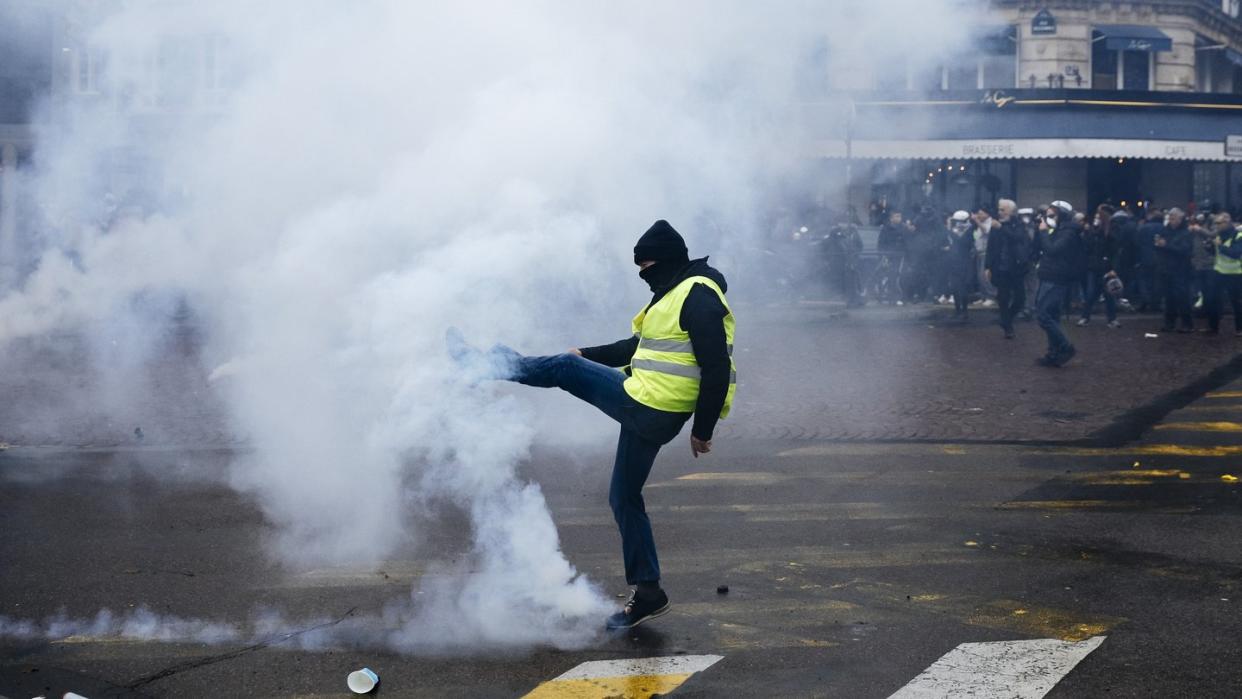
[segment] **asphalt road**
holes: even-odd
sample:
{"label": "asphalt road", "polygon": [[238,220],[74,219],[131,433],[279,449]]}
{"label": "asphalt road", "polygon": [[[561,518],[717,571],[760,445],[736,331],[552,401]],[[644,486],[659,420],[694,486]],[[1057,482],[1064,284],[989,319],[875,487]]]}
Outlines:
{"label": "asphalt road", "polygon": [[[1242,695],[1238,642],[1242,624],[1242,486],[1226,476],[1242,476],[1242,382],[1229,382],[1233,350],[1221,340],[1204,352],[1191,338],[1171,338],[1150,362],[1194,355],[1193,365],[1136,382],[1131,364],[1087,358],[1079,367],[1042,375],[984,325],[923,333],[923,317],[877,322],[826,317],[817,322],[845,348],[885,339],[870,361],[901,356],[889,347],[903,338],[949,367],[944,374],[919,365],[909,392],[921,404],[1000,411],[1001,402],[970,404],[1006,392],[979,363],[993,355],[1044,409],[1091,416],[1029,425],[1003,420],[995,433],[938,439],[935,426],[970,420],[973,412],[892,417],[904,429],[934,426],[907,439],[832,434],[833,410],[752,409],[752,421],[778,426],[787,414],[824,432],[777,435],[742,425],[720,435],[712,455],[696,460],[677,442],[661,455],[646,491],[674,612],[630,633],[600,637],[588,649],[460,657],[408,656],[346,647],[308,651],[279,636],[266,645],[136,641],[80,634],[51,640],[0,639],[0,695],[12,698],[76,692],[85,696],[347,696],[345,676],[363,665],[378,671],[382,696],[643,696],[671,690],[677,696],[964,696],[1024,696],[1077,697],[1234,697]],[[123,445],[93,449],[18,444],[0,454],[0,624],[145,607],[163,615],[241,623],[258,607],[280,608],[292,619],[335,619],[368,612],[407,594],[427,569],[413,555],[362,568],[283,572],[262,554],[267,525],[253,502],[218,484],[232,451],[226,445]],[[599,452],[570,455],[546,448],[533,454],[523,473],[544,486],[568,559],[612,592],[623,593],[617,537],[605,499],[611,454]],[[1113,342],[1114,356],[1150,341],[1136,328],[1124,343],[1090,327],[1079,344]],[[586,666],[583,662],[679,657],[681,665]],[[776,402],[755,388],[758,406]],[[790,371],[823,361],[813,356]]]}

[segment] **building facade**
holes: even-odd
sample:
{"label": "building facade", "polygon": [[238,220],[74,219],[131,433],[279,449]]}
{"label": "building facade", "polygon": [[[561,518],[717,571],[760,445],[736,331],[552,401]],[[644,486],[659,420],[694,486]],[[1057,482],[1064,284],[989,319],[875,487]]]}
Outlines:
{"label": "building facade", "polygon": [[1238,0],[1169,0],[1154,2],[992,0],[989,18],[971,29],[977,51],[934,65],[884,66],[866,76],[870,84],[832,91],[832,98],[809,108],[810,124],[824,124],[810,150],[829,189],[847,191],[849,203],[858,208],[877,200],[906,210],[928,202],[948,211],[1007,196],[1028,207],[1060,199],[1086,210],[1104,202],[1131,207],[1160,206],[1242,208],[1242,22]]}

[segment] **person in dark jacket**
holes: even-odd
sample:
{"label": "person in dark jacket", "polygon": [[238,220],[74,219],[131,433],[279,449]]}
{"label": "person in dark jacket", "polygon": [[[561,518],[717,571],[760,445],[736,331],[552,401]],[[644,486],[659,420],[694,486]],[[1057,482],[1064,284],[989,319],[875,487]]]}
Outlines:
{"label": "person in dark jacket", "polygon": [[1028,265],[1030,241],[1023,223],[1016,215],[1017,207],[1014,201],[1002,198],[998,203],[998,225],[994,226],[989,236],[985,256],[985,279],[997,289],[997,299],[1000,310],[1000,323],[1006,339],[1012,339],[1014,335],[1013,320],[1024,309],[1026,301],[1025,280]]}
{"label": "person in dark jacket", "polygon": [[955,312],[953,318],[965,322],[974,280],[976,279],[974,224],[968,211],[958,210],[948,219],[941,249],[945,273],[949,289],[954,299]]}
{"label": "person in dark jacket", "polygon": [[1097,207],[1096,215],[1090,227],[1084,230],[1083,245],[1087,269],[1084,285],[1085,290],[1081,316],[1077,324],[1084,327],[1089,323],[1093,309],[1102,294],[1109,328],[1121,327],[1117,317],[1117,298],[1106,290],[1108,280],[1118,276],[1117,270],[1120,245],[1112,231],[1114,208],[1107,204],[1102,204]]}
{"label": "person in dark jacket", "polygon": [[830,281],[851,308],[863,305],[859,270],[859,258],[864,246],[857,228],[851,221],[848,215],[843,215],[821,243],[826,257],[828,274]]}
{"label": "person in dark jacket", "polygon": [[1192,304],[1192,315],[1201,308],[1205,312],[1211,296],[1216,257],[1214,241],[1216,236],[1211,214],[1200,213],[1187,221],[1193,243],[1191,256],[1192,274],[1188,295]]}
{"label": "person in dark jacket", "polygon": [[903,220],[901,211],[891,211],[879,232],[877,242],[877,249],[880,255],[875,281],[872,285],[881,297],[876,300],[887,303],[896,302],[900,305],[903,300],[896,295],[900,285],[899,278],[902,270],[907,236],[912,229],[911,225]]}
{"label": "person in dark jacket", "polygon": [[1155,240],[1164,227],[1164,210],[1153,207],[1148,210],[1145,221],[1136,227],[1133,245],[1136,252],[1137,263],[1136,284],[1140,312],[1160,310],[1163,289],[1157,288],[1158,280]]}
{"label": "person in dark jacket", "polygon": [[1060,322],[1061,313],[1072,289],[1081,275],[1082,243],[1080,229],[1074,224],[1072,207],[1063,201],[1056,201],[1045,210],[1035,239],[1039,255],[1038,277],[1040,281],[1036,296],[1037,320],[1047,336],[1048,352],[1036,362],[1047,367],[1061,367],[1076,355],[1076,350],[1065,335]]}
{"label": "person in dark jacket", "polygon": [[1176,332],[1185,333],[1194,332],[1189,291],[1193,270],[1191,263],[1194,242],[1184,212],[1176,207],[1168,211],[1166,223],[1154,240],[1158,280],[1164,290],[1164,332],[1174,332],[1176,322],[1181,320]]}
{"label": "person in dark jacket", "polygon": [[931,205],[924,205],[906,235],[906,250],[902,288],[908,302],[916,302],[927,300],[932,294],[931,290],[938,266],[940,247],[939,243],[944,234],[944,223]]}
{"label": "person in dark jacket", "polygon": [[1138,258],[1135,243],[1137,227],[1133,215],[1123,208],[1113,213],[1111,217],[1110,232],[1118,243],[1117,271],[1126,293],[1126,302],[1136,307],[1139,300],[1136,294]]}
{"label": "person in dark jacket", "polygon": [[[558,387],[593,405],[621,424],[608,499],[621,535],[626,580],[636,588],[623,610],[609,617],[605,626],[611,630],[630,628],[668,612],[670,601],[660,585],[661,574],[653,535],[641,492],[661,447],[677,436],[693,413],[689,442],[694,457],[710,453],[716,421],[728,413],[735,379],[731,356],[733,317],[724,296],[727,286],[722,274],[707,264],[707,257],[690,261],[684,239],[663,219],[650,226],[634,247],[634,260],[654,296],[634,320],[635,335],[607,345],[587,347],[552,356],[524,356],[500,344],[486,353],[469,346],[455,328],[445,334],[450,356],[480,378],[509,380],[536,387]],[[668,409],[671,403],[688,407],[683,410]]]}
{"label": "person in dark jacket", "polygon": [[1215,259],[1214,277],[1210,287],[1211,291],[1207,307],[1210,334],[1218,334],[1223,303],[1228,299],[1234,316],[1235,337],[1242,337],[1242,227],[1235,228],[1231,215],[1227,213],[1219,213],[1213,219]]}

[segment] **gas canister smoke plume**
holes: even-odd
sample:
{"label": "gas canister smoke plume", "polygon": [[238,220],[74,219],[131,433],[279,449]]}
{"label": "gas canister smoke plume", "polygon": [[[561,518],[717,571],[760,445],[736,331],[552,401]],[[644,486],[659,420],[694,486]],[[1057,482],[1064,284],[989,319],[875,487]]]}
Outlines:
{"label": "gas canister smoke plume", "polygon": [[[204,369],[252,449],[232,465],[230,482],[256,498],[273,527],[272,553],[294,565],[355,564],[378,560],[420,533],[407,516],[410,508],[458,507],[473,527],[473,549],[466,582],[432,589],[411,624],[454,618],[450,645],[580,644],[600,620],[606,602],[560,553],[556,530],[539,488],[515,475],[537,435],[532,407],[518,393],[461,381],[442,352],[443,329],[454,324],[482,343],[502,339],[525,351],[545,353],[617,334],[612,318],[627,317],[644,299],[627,254],[636,235],[655,218],[671,219],[708,253],[743,246],[769,188],[785,179],[811,136],[794,105],[829,74],[847,80],[864,66],[903,54],[916,36],[948,36],[952,15],[940,2],[750,3],[525,3],[285,2],[118,3],[95,7],[87,42],[108,57],[102,100],[70,106],[49,102],[39,128],[34,185],[48,226],[36,269],[0,299],[0,340],[108,322],[140,294],[183,301],[202,330]],[[89,223],[105,196],[129,203],[106,229]],[[187,40],[210,43],[211,66],[176,48]],[[393,645],[418,649],[419,641],[399,634]],[[108,170],[126,152],[126,176]]]}

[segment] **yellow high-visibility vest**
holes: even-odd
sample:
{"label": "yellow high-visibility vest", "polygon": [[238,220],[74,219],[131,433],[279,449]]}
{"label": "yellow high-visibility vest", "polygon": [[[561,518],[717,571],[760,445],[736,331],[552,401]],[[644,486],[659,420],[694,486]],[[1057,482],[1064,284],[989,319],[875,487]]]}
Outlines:
{"label": "yellow high-visibility vest", "polygon": [[[1218,250],[1216,254],[1214,268],[1217,273],[1229,275],[1242,275],[1242,259],[1231,258]],[[1229,231],[1220,235],[1222,242],[1221,247],[1231,247],[1234,245],[1242,244],[1242,233],[1235,231]]]}
{"label": "yellow high-visibility vest", "polygon": [[683,305],[694,284],[704,284],[718,295],[726,310],[723,322],[730,360],[730,377],[728,390],[720,418],[726,417],[730,411],[736,387],[736,371],[732,356],[735,320],[723,292],[715,282],[704,276],[695,276],[686,279],[664,295],[658,302],[640,311],[632,321],[632,329],[640,342],[630,365],[631,376],[624,381],[624,388],[629,396],[643,405],[668,412],[689,413],[695,410],[700,388],[700,371],[688,333],[680,327],[680,316]]}

